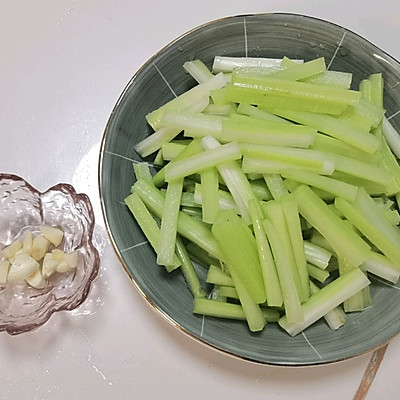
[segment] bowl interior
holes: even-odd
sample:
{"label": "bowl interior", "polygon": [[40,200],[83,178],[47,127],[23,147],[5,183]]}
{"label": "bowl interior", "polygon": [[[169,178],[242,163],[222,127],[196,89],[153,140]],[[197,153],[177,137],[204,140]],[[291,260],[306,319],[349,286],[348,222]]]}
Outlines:
{"label": "bowl interior", "polygon": [[[152,132],[145,119],[146,114],[193,86],[196,82],[181,68],[185,61],[198,58],[211,67],[214,56],[219,55],[259,57],[287,57],[307,60],[324,56],[329,69],[353,73],[353,87],[357,88],[360,81],[373,73],[382,72],[385,80],[385,106],[388,117],[398,111],[400,100],[400,66],[398,62],[372,44],[354,33],[332,23],[300,15],[284,14],[261,14],[230,17],[209,23],[189,32],[168,45],[148,61],[136,74],[128,84],[120,98],[110,118],[104,135],[100,161],[100,188],[104,214],[112,241],[126,271],[148,301],[168,319],[190,335],[212,346],[239,357],[258,362],[277,365],[309,365],[327,363],[345,359],[364,353],[385,343],[400,331],[400,319],[398,309],[400,302],[400,292],[384,283],[375,280],[372,289],[373,307],[363,312],[350,315],[345,326],[336,331],[330,331],[324,321],[318,322],[294,338],[290,337],[275,324],[268,325],[261,334],[250,334],[245,323],[192,315],[192,297],[179,270],[169,274],[156,265],[154,253],[123,202],[134,181],[132,162],[143,161],[134,149],[134,145]],[[196,266],[201,277],[205,278],[205,270],[200,266]],[[391,122],[398,129],[397,120],[393,118]]]}

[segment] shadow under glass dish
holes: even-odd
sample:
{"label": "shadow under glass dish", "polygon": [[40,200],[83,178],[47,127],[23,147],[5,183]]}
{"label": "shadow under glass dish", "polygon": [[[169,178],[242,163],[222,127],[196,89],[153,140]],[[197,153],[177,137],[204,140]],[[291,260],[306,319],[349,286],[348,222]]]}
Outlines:
{"label": "shadow under glass dish", "polygon": [[[190,336],[226,353],[248,360],[273,365],[313,365],[329,363],[350,358],[365,353],[386,343],[400,332],[400,291],[373,279],[371,290],[373,306],[361,313],[349,314],[345,326],[336,331],[331,331],[323,319],[293,338],[275,324],[268,324],[261,333],[250,333],[245,322],[226,320],[192,314],[192,297],[179,270],[169,274],[156,264],[156,257],[123,201],[130,192],[130,188],[134,181],[132,162],[143,161],[134,149],[134,145],[152,132],[144,116],[174,97],[194,86],[195,82],[182,68],[183,62],[199,58],[211,68],[214,56],[218,55],[235,56],[290,58],[308,60],[324,56],[329,69],[353,73],[353,88],[357,89],[360,81],[373,73],[382,72],[385,80],[385,100],[386,116],[391,116],[400,109],[400,89],[396,89],[400,75],[400,64],[390,56],[360,36],[340,26],[321,20],[300,15],[286,14],[261,14],[229,17],[203,25],[183,35],[168,45],[146,62],[128,84],[118,101],[109,120],[104,134],[99,163],[100,192],[105,219],[112,242],[124,268],[141,293],[164,317]],[[396,129],[400,128],[400,114],[399,119],[393,118],[391,122]],[[203,279],[207,271],[197,266],[200,275]]]}

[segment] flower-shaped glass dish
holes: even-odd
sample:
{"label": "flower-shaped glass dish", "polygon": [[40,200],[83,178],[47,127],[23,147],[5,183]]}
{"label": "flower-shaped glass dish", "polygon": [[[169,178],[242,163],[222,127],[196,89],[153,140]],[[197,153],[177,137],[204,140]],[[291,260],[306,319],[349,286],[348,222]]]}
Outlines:
{"label": "flower-shaped glass dish", "polygon": [[54,312],[64,310],[72,310],[81,304],[87,297],[91,284],[97,275],[99,267],[99,255],[92,243],[92,238],[94,227],[94,215],[90,201],[86,195],[76,193],[73,187],[68,184],[59,184],[42,193],[38,191],[23,179],[14,175],[0,174],[0,249],[17,239],[22,239],[25,231],[29,230],[35,234],[40,233],[39,226],[43,224],[60,227],[64,232],[64,239],[58,248],[66,252],[78,251],[79,257],[79,262],[76,268],[67,273],[62,274],[56,273],[51,276],[43,289],[36,289],[23,282],[5,285],[0,287],[0,331],[5,331],[13,335],[29,331],[38,327],[46,322]]}
{"label": "flower-shaped glass dish", "polygon": [[[195,81],[181,68],[185,61],[198,58],[211,68],[214,56],[219,55],[246,57],[285,57],[308,60],[324,56],[329,69],[353,73],[353,87],[357,88],[360,81],[373,73],[382,72],[385,80],[385,107],[393,125],[398,131],[400,127],[400,64],[389,55],[358,35],[340,26],[311,17],[289,14],[261,14],[230,17],[208,23],[192,30],[169,44],[145,63],[128,84],[115,106],[105,131],[101,152],[100,169],[100,181],[103,209],[110,235],[117,253],[126,271],[140,291],[155,309],[182,331],[206,344],[232,355],[249,360],[276,365],[312,365],[328,363],[349,358],[369,351],[382,345],[400,332],[400,291],[376,280],[372,286],[373,306],[361,313],[350,314],[345,325],[336,331],[331,331],[322,320],[307,329],[304,333],[292,338],[276,324],[268,324],[261,333],[250,334],[245,323],[195,315],[192,312],[193,303],[191,295],[179,270],[169,274],[156,265],[156,256],[122,200],[128,195],[133,182],[132,161],[143,161],[134,149],[134,145],[152,132],[146,122],[145,115],[195,85]],[[205,268],[199,268],[200,276],[204,283]]]}

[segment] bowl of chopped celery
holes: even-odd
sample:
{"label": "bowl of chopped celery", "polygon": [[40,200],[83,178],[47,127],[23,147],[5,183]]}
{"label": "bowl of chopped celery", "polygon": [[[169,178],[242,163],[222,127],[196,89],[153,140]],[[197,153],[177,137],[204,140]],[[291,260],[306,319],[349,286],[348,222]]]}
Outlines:
{"label": "bowl of chopped celery", "polygon": [[43,325],[54,312],[75,309],[86,299],[93,281],[97,275],[99,267],[99,254],[92,242],[94,223],[94,215],[90,201],[85,194],[78,194],[70,184],[58,184],[41,193],[19,176],[8,174],[0,174],[0,196],[2,205],[0,215],[0,330],[15,335],[30,331]]}
{"label": "bowl of chopped celery", "polygon": [[303,366],[330,363],[361,355],[385,344],[399,334],[400,233],[399,229],[400,169],[398,165],[400,117],[398,113],[400,65],[395,59],[365,39],[341,26],[308,16],[278,13],[234,16],[207,23],[177,38],[148,60],[132,78],[116,103],[103,135],[99,164],[99,183],[103,212],[110,238],[123,267],[134,284],[154,309],[182,331],[204,344],[245,360],[272,365]]}

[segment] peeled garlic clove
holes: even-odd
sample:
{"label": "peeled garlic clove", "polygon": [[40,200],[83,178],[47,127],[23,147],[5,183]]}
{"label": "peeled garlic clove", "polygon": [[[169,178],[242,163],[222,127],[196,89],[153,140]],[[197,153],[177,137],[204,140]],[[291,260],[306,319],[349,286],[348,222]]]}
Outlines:
{"label": "peeled garlic clove", "polygon": [[54,249],[52,252],[53,258],[59,262],[61,262],[65,261],[65,254],[62,250],[58,249]]}
{"label": "peeled garlic clove", "polygon": [[68,272],[71,268],[70,267],[66,261],[62,261],[57,265],[56,270],[57,272],[62,273]]}
{"label": "peeled garlic clove", "polygon": [[70,253],[66,253],[64,254],[64,258],[68,265],[69,265],[70,269],[72,269],[76,267],[79,261],[79,257],[78,252],[74,252]]}
{"label": "peeled garlic clove", "polygon": [[46,253],[43,260],[42,267],[42,274],[45,279],[49,278],[56,270],[57,267],[59,263],[59,261],[55,259],[52,253]]}
{"label": "peeled garlic clove", "polygon": [[47,225],[42,225],[39,227],[41,232],[47,240],[49,240],[55,247],[59,246],[63,239],[64,233],[61,229]]}
{"label": "peeled garlic clove", "polygon": [[33,287],[37,289],[41,289],[45,287],[47,282],[46,281],[42,275],[40,269],[36,269],[33,273],[26,278],[26,282]]}
{"label": "peeled garlic clove", "polygon": [[13,258],[18,251],[22,248],[22,243],[20,240],[16,240],[9,245],[2,249],[0,253],[4,258]]}
{"label": "peeled garlic clove", "polygon": [[40,264],[30,256],[23,251],[15,256],[14,260],[10,267],[8,275],[8,282],[16,282],[21,281],[25,279],[30,275],[37,269],[39,268]]}
{"label": "peeled garlic clove", "polygon": [[23,245],[22,247],[23,251],[29,255],[32,255],[32,253],[33,237],[32,232],[27,230],[24,234]]}
{"label": "peeled garlic clove", "polygon": [[34,260],[38,261],[42,259],[44,257],[50,246],[50,241],[43,236],[44,235],[39,235],[33,239],[32,246],[32,253],[31,255]]}
{"label": "peeled garlic clove", "polygon": [[0,262],[0,284],[3,285],[7,284],[7,279],[11,263],[6,259],[5,259]]}

